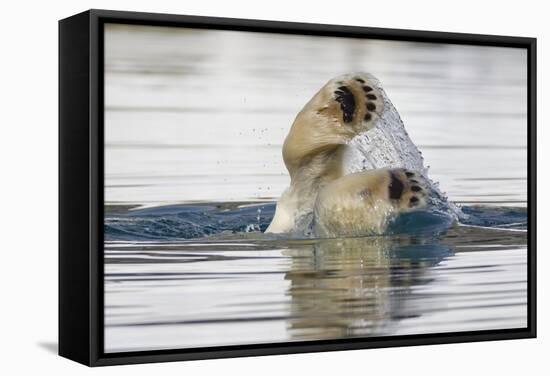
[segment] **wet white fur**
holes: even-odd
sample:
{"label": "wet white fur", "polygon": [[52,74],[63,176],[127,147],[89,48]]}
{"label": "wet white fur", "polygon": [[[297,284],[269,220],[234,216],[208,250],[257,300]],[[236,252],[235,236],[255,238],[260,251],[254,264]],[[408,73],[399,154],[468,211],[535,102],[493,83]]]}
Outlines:
{"label": "wet white fur", "polygon": [[[355,73],[337,77],[329,81],[304,107],[297,116],[285,140],[283,147],[283,158],[292,182],[279,199],[274,217],[266,232],[271,233],[289,233],[300,230],[312,215],[316,235],[323,236],[351,235],[368,232],[383,232],[385,218],[394,211],[405,210],[404,203],[392,202],[388,197],[389,169],[373,170],[344,177],[343,155],[346,145],[353,137],[374,127],[383,109],[382,95],[377,90],[374,84],[375,78],[368,73]],[[356,104],[353,122],[344,123],[340,104],[334,100],[334,92],[341,86],[345,86],[353,92]],[[366,84],[374,89],[368,93],[376,95],[376,99],[367,99],[363,88]],[[372,102],[377,108],[373,111],[366,110],[366,102]],[[364,118],[367,112],[372,115],[369,121]],[[357,78],[361,79],[365,83],[358,82]]]}

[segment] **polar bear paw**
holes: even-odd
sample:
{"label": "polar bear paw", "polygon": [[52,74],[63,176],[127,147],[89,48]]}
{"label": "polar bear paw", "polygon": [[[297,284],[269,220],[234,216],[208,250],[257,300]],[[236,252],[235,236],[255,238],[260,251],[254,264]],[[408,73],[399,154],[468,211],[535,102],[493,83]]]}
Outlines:
{"label": "polar bear paw", "polygon": [[[377,90],[375,85],[370,81],[373,79],[366,74],[356,74],[354,75],[346,75],[338,77],[330,81],[322,90],[332,90],[332,99],[338,103],[338,118],[344,126],[352,126],[358,132],[372,128],[383,110],[383,101],[382,94]],[[330,105],[326,109],[332,109]]]}
{"label": "polar bear paw", "polygon": [[283,156],[286,164],[291,173],[294,168],[310,158],[321,150],[325,150],[345,144],[357,135],[374,128],[384,109],[384,96],[378,88],[377,81],[374,77],[366,73],[356,73],[339,76],[328,81],[313,97],[298,114],[290,130],[283,147]]}
{"label": "polar bear paw", "polygon": [[426,199],[429,186],[424,178],[416,172],[405,169],[398,168],[388,170],[390,177],[390,182],[388,186],[388,194],[389,198],[394,204],[398,208],[403,210],[420,208],[426,206]]}

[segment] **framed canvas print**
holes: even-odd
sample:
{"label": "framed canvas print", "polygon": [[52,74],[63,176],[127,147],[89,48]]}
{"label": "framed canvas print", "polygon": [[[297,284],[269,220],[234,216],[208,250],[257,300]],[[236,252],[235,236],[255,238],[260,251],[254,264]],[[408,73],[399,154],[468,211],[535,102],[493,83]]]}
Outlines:
{"label": "framed canvas print", "polygon": [[93,10],[59,21],[60,201],[59,354],[90,366],[103,365],[522,338],[535,337],[535,148],[536,40],[532,38],[449,33]]}

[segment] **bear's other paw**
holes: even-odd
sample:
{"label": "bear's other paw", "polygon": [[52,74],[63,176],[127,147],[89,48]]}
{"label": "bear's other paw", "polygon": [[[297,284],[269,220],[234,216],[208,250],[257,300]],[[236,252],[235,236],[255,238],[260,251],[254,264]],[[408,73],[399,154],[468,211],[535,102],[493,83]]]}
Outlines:
{"label": "bear's other paw", "polygon": [[390,178],[390,182],[388,186],[388,196],[393,202],[394,206],[401,210],[414,209],[425,207],[427,203],[426,199],[429,187],[427,182],[419,173],[404,169],[389,169]]}
{"label": "bear's other paw", "polygon": [[384,233],[391,218],[401,213],[426,207],[429,190],[429,184],[419,173],[405,169],[399,168],[389,169],[385,168],[361,172],[344,176],[332,182],[321,190],[315,203],[314,212],[314,233],[320,237],[360,236]]}

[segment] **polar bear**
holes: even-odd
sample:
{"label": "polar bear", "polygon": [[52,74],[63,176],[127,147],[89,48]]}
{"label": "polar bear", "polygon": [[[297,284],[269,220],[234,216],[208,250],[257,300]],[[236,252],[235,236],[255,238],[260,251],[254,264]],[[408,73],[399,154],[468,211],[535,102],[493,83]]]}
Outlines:
{"label": "polar bear", "polygon": [[420,172],[399,168],[382,168],[346,175],[343,163],[345,147],[354,137],[375,127],[384,109],[383,95],[377,88],[375,77],[367,73],[354,73],[333,78],[321,88],[297,115],[283,144],[283,159],[291,179],[290,185],[277,202],[275,214],[266,233],[293,233],[306,226],[311,227],[315,236],[324,237],[351,236],[383,233],[391,216],[426,206],[429,185]]}

